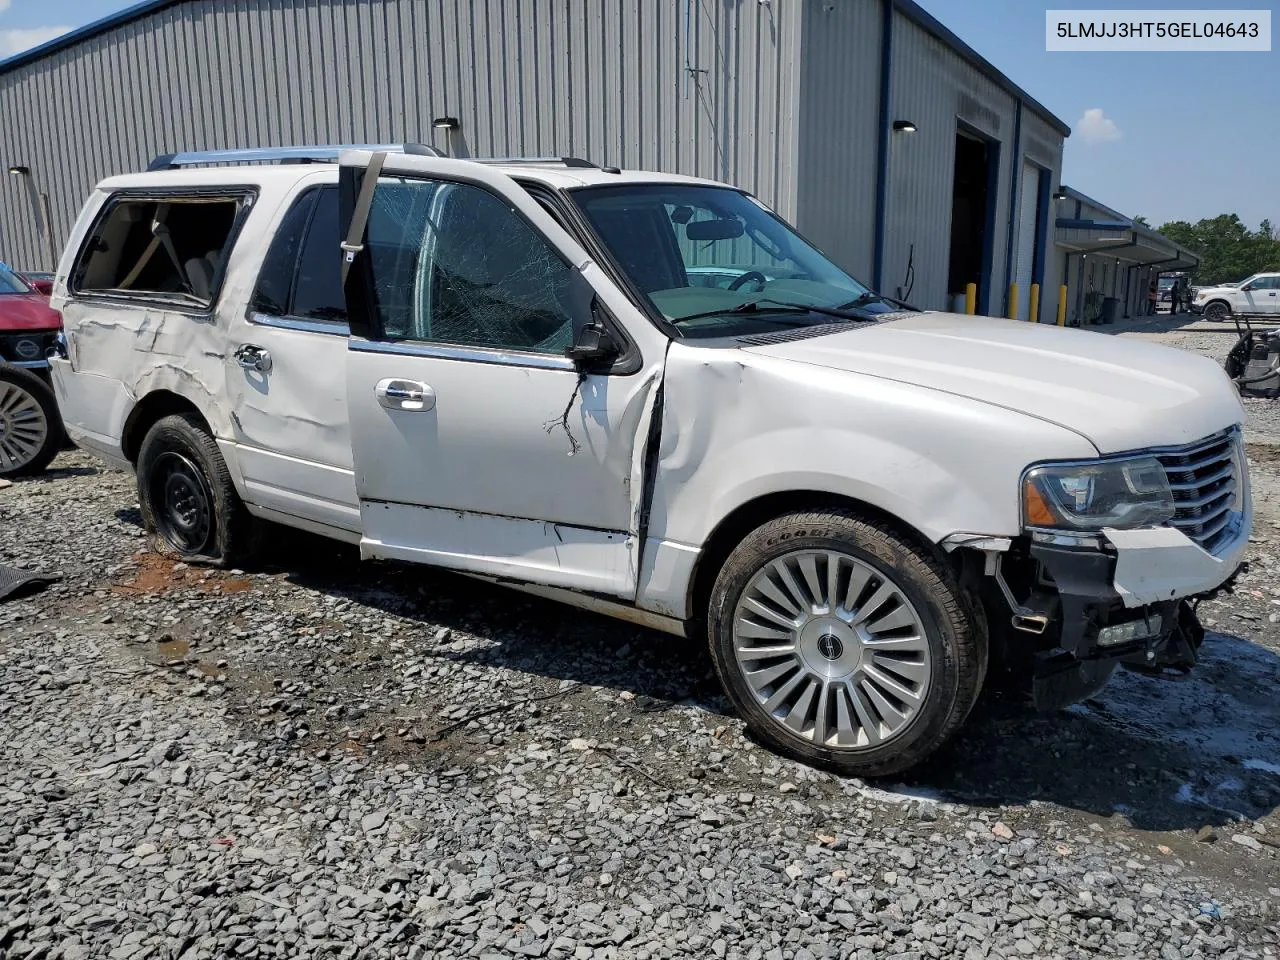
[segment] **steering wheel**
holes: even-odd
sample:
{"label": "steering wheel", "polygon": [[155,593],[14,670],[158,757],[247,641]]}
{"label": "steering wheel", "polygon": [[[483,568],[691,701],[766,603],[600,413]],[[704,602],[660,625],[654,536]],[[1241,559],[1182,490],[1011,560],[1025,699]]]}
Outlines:
{"label": "steering wheel", "polygon": [[738,277],[731,282],[727,289],[733,291],[737,291],[749,281],[753,280],[758,281],[762,288],[768,282],[768,278],[758,270],[749,270]]}

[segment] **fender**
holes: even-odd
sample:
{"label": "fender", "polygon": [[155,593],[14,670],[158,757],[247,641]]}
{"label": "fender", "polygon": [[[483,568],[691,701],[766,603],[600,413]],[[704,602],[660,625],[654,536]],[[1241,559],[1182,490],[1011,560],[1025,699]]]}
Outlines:
{"label": "fender", "polygon": [[694,557],[725,518],[744,505],[765,496],[796,493],[798,502],[822,493],[863,502],[899,520],[928,542],[939,543],[952,533],[977,530],[989,535],[1015,536],[1020,532],[1019,480],[1025,467],[1036,460],[1097,457],[1096,447],[1073,431],[1012,410],[910,384],[783,360],[745,349],[675,343],[668,352],[660,444],[651,489],[645,565],[650,575],[642,578],[639,606],[683,613]]}

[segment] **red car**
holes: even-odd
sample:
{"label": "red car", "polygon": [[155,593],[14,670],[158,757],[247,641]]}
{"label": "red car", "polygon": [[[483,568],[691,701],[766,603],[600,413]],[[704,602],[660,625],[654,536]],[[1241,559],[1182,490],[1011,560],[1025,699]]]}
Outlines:
{"label": "red car", "polygon": [[55,275],[50,273],[42,272],[23,271],[20,275],[35,291],[47,297],[52,295]]}
{"label": "red car", "polygon": [[49,306],[48,298],[4,265],[0,263],[0,478],[29,475],[39,472],[54,458],[62,442],[63,431],[53,392],[49,386],[47,352],[54,344],[62,329],[61,315]]}

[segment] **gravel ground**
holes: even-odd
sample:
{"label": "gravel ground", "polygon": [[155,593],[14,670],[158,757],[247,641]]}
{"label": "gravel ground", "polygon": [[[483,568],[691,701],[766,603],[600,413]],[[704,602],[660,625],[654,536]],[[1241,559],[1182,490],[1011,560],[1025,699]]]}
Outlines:
{"label": "gravel ground", "polygon": [[723,701],[698,646],[430,570],[359,562],[349,548],[277,530],[255,569],[225,573],[185,567],[147,552],[131,479],[72,451],[47,476],[0,490],[0,562],[63,574],[46,592],[0,605],[0,958],[395,957],[614,957],[873,958],[1084,957],[1280,957],[1280,564],[1276,450],[1250,428],[1254,487],[1264,491],[1250,569],[1238,589],[1201,607],[1211,630],[1200,669],[1180,684],[1121,674],[1098,699],[1056,715],[1036,715],[1020,704],[986,699],[954,745],[905,783],[868,783],[831,776],[782,760],[749,741]]}

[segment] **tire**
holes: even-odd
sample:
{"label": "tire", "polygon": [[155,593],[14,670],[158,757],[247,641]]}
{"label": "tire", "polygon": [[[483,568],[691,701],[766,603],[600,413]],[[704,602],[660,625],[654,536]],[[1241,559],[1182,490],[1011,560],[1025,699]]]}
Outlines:
{"label": "tire", "polygon": [[875,777],[896,774],[922,762],[952,736],[977,701],[985,673],[987,636],[983,616],[946,565],[884,524],[868,521],[850,511],[792,513],[769,522],[749,534],[731,553],[712,588],[707,618],[710,653],[725,691],[754,734],[769,747],[792,758],[844,774]]}
{"label": "tire", "polygon": [[245,558],[251,546],[252,520],[234,487],[224,460],[204,421],[194,414],[185,413],[167,416],[157,421],[147,432],[141,444],[137,464],[137,483],[140,507],[145,527],[152,535],[156,550],[188,561],[226,567]]}
{"label": "tire", "polygon": [[1224,301],[1212,301],[1205,306],[1203,313],[1203,317],[1206,321],[1213,322],[1223,322],[1231,317],[1232,310],[1229,304]]}
{"label": "tire", "polygon": [[26,370],[0,362],[0,478],[8,479],[35,475],[43,471],[54,458],[63,444],[64,430],[53,392],[43,380]]}

